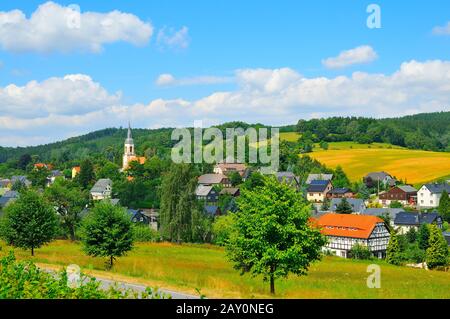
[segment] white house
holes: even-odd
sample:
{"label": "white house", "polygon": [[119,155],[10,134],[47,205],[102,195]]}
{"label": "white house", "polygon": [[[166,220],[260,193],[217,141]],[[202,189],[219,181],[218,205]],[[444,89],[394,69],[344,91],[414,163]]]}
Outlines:
{"label": "white house", "polygon": [[385,258],[387,246],[389,242],[390,236],[389,230],[381,218],[374,216],[346,214],[326,214],[321,216],[317,220],[317,226],[321,229],[321,233],[328,238],[328,242],[322,250],[329,251],[340,257],[347,258],[352,247],[356,244],[366,246],[375,257]]}
{"label": "white house", "polygon": [[422,186],[419,190],[417,194],[417,206],[420,208],[434,208],[439,206],[439,203],[442,192],[445,190],[450,194],[450,185],[446,183],[440,183],[442,184],[434,183],[429,183],[431,184],[426,184]]}
{"label": "white house", "polygon": [[90,191],[93,200],[102,200],[111,198],[112,187],[112,183],[111,179],[99,179],[95,184]]}
{"label": "white house", "polygon": [[323,202],[326,197],[327,193],[333,188],[331,182],[328,180],[313,180],[308,186],[307,191],[306,189],[307,195],[307,200],[313,202]]}

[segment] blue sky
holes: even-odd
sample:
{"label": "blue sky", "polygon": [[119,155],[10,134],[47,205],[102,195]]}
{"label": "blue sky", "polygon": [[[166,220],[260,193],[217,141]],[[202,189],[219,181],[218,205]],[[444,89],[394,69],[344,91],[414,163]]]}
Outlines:
{"label": "blue sky", "polygon": [[[299,118],[340,115],[395,116],[414,113],[449,109],[450,57],[450,1],[419,1],[408,4],[402,1],[159,1],[76,1],[83,15],[90,12],[98,13],[98,21],[115,10],[121,11],[120,22],[110,15],[112,25],[117,25],[117,36],[101,35],[102,39],[90,35],[96,27],[82,17],[82,42],[77,40],[81,35],[62,30],[54,10],[64,10],[75,1],[58,1],[54,3],[26,0],[0,4],[0,123],[0,145],[30,145],[57,140],[109,126],[125,125],[128,119],[140,127],[191,125],[193,120],[204,120],[205,125],[232,120],[260,121],[274,125],[295,123]],[[368,29],[366,6],[374,2],[381,8],[381,29]],[[326,59],[336,59],[343,51],[348,51],[351,59],[338,68],[327,66]],[[48,10],[44,19],[28,24],[31,15],[44,3]],[[19,10],[27,17],[10,28],[13,10]],[[86,96],[62,94],[66,89],[81,94],[87,91]],[[157,80],[162,74],[171,75],[166,82]],[[100,40],[100,50],[92,49],[91,44]],[[33,32],[40,32],[40,38],[29,40]],[[88,77],[69,77],[81,74]],[[83,101],[80,106],[74,100]]]}

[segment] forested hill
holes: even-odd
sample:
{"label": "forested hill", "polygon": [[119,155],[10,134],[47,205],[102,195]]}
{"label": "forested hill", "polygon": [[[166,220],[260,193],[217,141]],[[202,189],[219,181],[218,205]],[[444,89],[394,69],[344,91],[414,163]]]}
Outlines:
{"label": "forested hill", "polygon": [[375,119],[371,118],[355,117],[335,117],[323,119],[299,120],[296,126],[296,131],[302,134],[305,139],[309,139],[314,142],[327,141],[325,142],[344,141],[351,141],[362,143],[382,142],[414,149],[420,149],[434,151],[450,151],[450,112],[437,112],[433,113],[426,113],[396,118]]}
{"label": "forested hill", "polygon": [[[397,118],[378,119],[349,117],[336,117],[323,119],[299,120],[297,125],[288,125],[280,128],[281,131],[297,131],[311,138],[314,142],[323,141],[354,141],[362,143],[379,142],[384,142],[416,149],[422,149],[438,151],[450,151],[450,112],[438,112],[436,113],[427,113]],[[62,163],[74,163],[87,156],[103,155],[118,162],[121,160],[123,143],[127,130],[123,128],[108,128],[77,137],[70,138],[66,140],[50,144],[30,147],[6,148],[0,146],[0,163],[11,161],[17,161],[21,156],[26,154],[38,157],[40,161]],[[154,153],[168,152],[175,142],[170,140],[171,128],[164,128],[160,129],[133,129],[133,135],[138,153],[150,155]],[[263,127],[263,124],[249,124],[241,122],[224,123],[217,128],[223,129],[227,127]]]}

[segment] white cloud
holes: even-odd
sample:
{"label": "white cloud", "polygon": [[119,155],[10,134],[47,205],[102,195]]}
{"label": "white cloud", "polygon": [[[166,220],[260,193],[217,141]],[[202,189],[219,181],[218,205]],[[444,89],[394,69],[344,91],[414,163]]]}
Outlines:
{"label": "white cloud", "polygon": [[161,48],[180,49],[186,49],[189,45],[190,39],[188,33],[188,29],[185,25],[179,30],[177,31],[172,28],[165,27],[159,30],[157,37],[157,43]]}
{"label": "white cloud", "polygon": [[[71,132],[85,133],[98,129],[114,126],[124,126],[130,118],[134,127],[173,127],[183,125],[192,126],[194,120],[202,120],[209,125],[232,120],[241,120],[253,123],[258,122],[276,125],[294,123],[301,118],[354,115],[359,116],[387,117],[433,111],[450,110],[450,61],[437,60],[421,62],[413,60],[402,64],[398,70],[391,74],[378,74],[355,72],[350,76],[325,77],[307,78],[291,68],[269,69],[245,69],[237,70],[235,75],[238,86],[235,90],[217,92],[196,100],[176,99],[158,99],[145,103],[125,105],[120,101],[120,94],[112,94],[86,75],[69,75],[63,78],[52,78],[39,83],[31,82],[22,87],[11,85],[0,89],[0,127],[1,145],[31,144],[44,141],[25,137],[31,136],[46,137],[45,142],[63,139]],[[17,106],[9,107],[12,103]]]}
{"label": "white cloud", "polygon": [[8,12],[0,11],[0,46],[3,50],[15,52],[37,52],[41,53],[82,51],[93,52],[100,52],[105,44],[121,41],[132,43],[134,45],[143,45],[148,42],[153,32],[152,24],[141,21],[137,16],[115,10],[108,13],[88,12],[81,13],[76,6],[64,6],[51,2],[47,2],[38,7],[29,20],[21,10],[13,10]]}
{"label": "white cloud", "polygon": [[433,34],[438,35],[450,35],[450,22],[448,22],[447,25],[443,26],[437,26],[434,28],[433,29]]}
{"label": "white cloud", "polygon": [[367,45],[363,45],[349,50],[343,51],[336,57],[332,57],[322,60],[322,64],[326,67],[331,69],[344,68],[356,64],[368,63],[374,61],[378,57],[376,53],[373,48]]}
{"label": "white cloud", "polygon": [[199,76],[176,79],[172,74],[160,74],[155,82],[159,86],[179,86],[202,85],[207,85],[218,84],[229,83],[234,81],[234,77],[207,76]]}

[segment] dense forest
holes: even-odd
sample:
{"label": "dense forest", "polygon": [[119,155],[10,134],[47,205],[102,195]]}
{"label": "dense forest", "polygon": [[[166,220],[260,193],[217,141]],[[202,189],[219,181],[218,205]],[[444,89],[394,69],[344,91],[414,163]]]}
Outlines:
{"label": "dense forest", "polygon": [[323,119],[299,120],[296,127],[296,131],[302,134],[305,141],[320,142],[353,141],[359,143],[365,143],[382,142],[414,149],[420,149],[434,151],[450,151],[450,112],[438,112],[434,113],[426,113],[396,118],[377,119],[358,117],[335,117]]}

